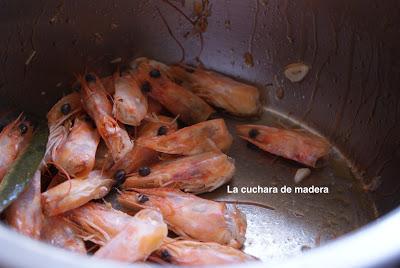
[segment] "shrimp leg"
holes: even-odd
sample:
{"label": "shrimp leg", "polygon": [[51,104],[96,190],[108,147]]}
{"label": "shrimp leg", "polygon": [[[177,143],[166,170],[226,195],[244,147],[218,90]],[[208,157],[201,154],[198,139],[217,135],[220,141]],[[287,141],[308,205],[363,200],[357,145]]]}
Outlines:
{"label": "shrimp leg", "polygon": [[149,175],[142,177],[139,173],[135,173],[127,178],[123,186],[124,189],[137,188],[142,188],[171,187],[180,189],[186,192],[198,193],[210,192],[222,185],[231,179],[235,170],[233,160],[226,155],[221,153],[207,152],[201,154],[180,158],[172,161],[162,162],[152,167]]}
{"label": "shrimp leg", "polygon": [[153,208],[160,210],[169,226],[170,229],[180,236],[205,242],[214,242],[236,248],[241,248],[244,242],[247,224],[245,215],[238,210],[235,205],[203,199],[192,194],[186,193],[176,189],[165,188],[141,189],[135,189],[131,191],[123,191],[118,198],[119,203],[123,206],[130,209]]}
{"label": "shrimp leg", "polygon": [[315,167],[317,160],[322,157],[328,154],[330,147],[329,143],[321,137],[299,130],[289,130],[259,125],[237,125],[237,131],[240,137],[249,142],[270,153],[281,156],[285,158],[293,160],[308,166]]}

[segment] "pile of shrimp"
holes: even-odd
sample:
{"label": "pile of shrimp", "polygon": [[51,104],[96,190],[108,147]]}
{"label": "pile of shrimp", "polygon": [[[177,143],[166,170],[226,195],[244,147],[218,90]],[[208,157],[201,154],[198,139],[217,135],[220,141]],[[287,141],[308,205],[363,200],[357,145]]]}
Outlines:
{"label": "pile of shrimp", "polygon": [[[242,83],[223,75],[203,68],[184,65],[168,65],[146,58],[137,58],[130,63],[128,69],[102,78],[92,71],[78,76],[74,92],[61,98],[48,112],[47,119],[50,133],[43,161],[23,193],[6,209],[4,216],[6,223],[20,233],[64,249],[98,258],[127,262],[155,262],[161,264],[190,265],[205,265],[226,264],[253,261],[258,259],[243,252],[247,225],[245,214],[233,204],[204,199],[199,194],[213,191],[230,181],[235,173],[235,162],[228,154],[233,138],[222,118],[213,119],[216,109],[238,117],[257,117],[262,110],[259,91],[256,87]],[[237,125],[237,132],[240,137],[266,151],[303,164],[315,168],[316,161],[328,153],[330,146],[324,139],[304,132],[258,125]],[[22,115],[5,127],[0,134],[0,181],[28,143],[34,131],[32,124]],[[103,199],[114,188],[117,193],[118,209],[114,208]]]}

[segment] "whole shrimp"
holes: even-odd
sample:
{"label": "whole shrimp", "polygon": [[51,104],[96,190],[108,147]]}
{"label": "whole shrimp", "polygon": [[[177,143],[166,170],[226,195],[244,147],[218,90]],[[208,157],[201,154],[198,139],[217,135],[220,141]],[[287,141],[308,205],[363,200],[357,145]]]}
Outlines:
{"label": "whole shrimp", "polygon": [[141,90],[138,82],[128,73],[124,73],[123,75],[115,78],[115,87],[114,100],[113,113],[114,117],[122,123],[134,126],[138,126],[145,117],[147,113],[148,107],[147,98],[143,94]]}
{"label": "whole shrimp", "polygon": [[[141,144],[135,144],[134,148],[124,156],[124,157],[114,164],[110,171],[114,173],[119,170],[123,170],[127,174],[136,171],[140,167],[149,165],[156,162],[158,158],[159,153],[158,152],[140,145]],[[172,133],[177,130],[177,125],[176,120],[169,117],[165,116],[158,115],[157,117],[150,120],[141,125],[138,132],[138,138],[148,138],[160,136],[165,135]]]}
{"label": "whole shrimp", "polygon": [[210,192],[229,181],[232,177],[235,170],[234,161],[225,154],[212,152],[207,152],[198,155],[183,157],[175,160],[162,162],[150,168],[151,172],[150,174],[144,177],[137,173],[135,173],[127,178],[123,185],[123,189],[140,188],[172,187],[180,189],[186,192],[198,193]]}
{"label": "whole shrimp", "polygon": [[26,120],[25,120],[21,114],[16,120],[4,127],[0,134],[0,148],[1,152],[0,157],[0,183],[4,176],[12,165],[15,160],[26,147],[31,139],[33,132],[33,126]]}
{"label": "whole shrimp", "polygon": [[170,264],[186,266],[198,265],[199,266],[205,266],[242,263],[245,262],[256,261],[256,258],[237,249],[211,242],[201,242],[188,240],[170,239],[167,238],[158,250],[151,255],[150,259],[161,264]]}
{"label": "whole shrimp", "polygon": [[293,160],[308,166],[315,167],[317,160],[322,157],[328,154],[330,147],[329,143],[321,137],[299,130],[293,130],[281,129],[267,126],[257,125],[237,125],[237,131],[240,137],[257,146],[267,152],[284,157],[285,158]]}
{"label": "whole shrimp", "polygon": [[129,209],[154,208],[159,209],[168,225],[171,230],[180,236],[205,242],[214,242],[236,248],[241,248],[244,242],[247,224],[245,215],[238,210],[235,205],[203,199],[192,194],[186,193],[176,189],[165,188],[143,189],[135,189],[128,191],[124,191],[119,195],[118,200],[120,204]]}
{"label": "whole shrimp", "polygon": [[84,118],[75,118],[74,123],[68,135],[64,141],[53,154],[53,162],[58,166],[63,168],[71,177],[82,178],[86,177],[93,168],[94,167],[96,151],[100,140],[100,137],[96,129],[92,126],[93,124],[89,118],[89,121]]}
{"label": "whole shrimp", "polygon": [[6,209],[5,214],[5,218],[8,224],[20,233],[36,239],[38,239],[40,236],[43,220],[41,201],[41,174],[39,170],[35,172],[35,173],[26,188],[18,198]]}
{"label": "whole shrimp", "polygon": [[124,227],[118,234],[97,251],[94,255],[96,257],[128,262],[132,262],[145,261],[152,252],[158,249],[167,235],[168,231],[167,226],[164,222],[161,213],[155,210],[145,209],[137,213]]}
{"label": "whole shrimp", "polygon": [[126,130],[119,125],[112,115],[112,106],[107,96],[107,94],[99,78],[94,73],[89,73],[84,76],[79,78],[82,87],[81,92],[82,103],[84,108],[94,121],[97,127],[99,133],[105,142],[114,160],[117,161],[123,157],[128,152],[132,149],[133,145]]}
{"label": "whole shrimp", "polygon": [[42,204],[45,215],[52,216],[60,214],[83,205],[93,199],[98,199],[104,197],[110,190],[114,182],[107,174],[103,174],[100,170],[95,170],[90,172],[87,178],[83,179],[72,179],[64,182],[42,193]]}
{"label": "whole shrimp", "polygon": [[65,214],[66,218],[78,229],[81,236],[90,241],[99,245],[104,245],[124,229],[125,225],[133,218],[129,215],[104,204],[92,202],[90,202],[80,207],[72,210]]}
{"label": "whole shrimp", "polygon": [[83,239],[79,237],[76,229],[67,221],[63,217],[59,216],[45,218],[43,227],[41,233],[41,240],[46,242],[54,246],[68,250],[83,254],[86,254],[86,250],[85,245]]}
{"label": "whole shrimp", "polygon": [[165,70],[166,66],[164,64],[145,58],[139,58],[131,63],[132,70],[131,75],[140,82],[142,90],[160,103],[169,111],[180,118],[184,122],[188,124],[194,124],[206,120],[214,111],[205,101],[191,92],[172,81]]}
{"label": "whole shrimp", "polygon": [[152,149],[156,151],[170,154],[191,155],[209,151],[227,151],[232,143],[232,138],[223,119],[214,119],[183,128],[173,133],[168,135],[149,138],[138,138],[137,143],[145,147]]}
{"label": "whole shrimp", "polygon": [[168,73],[173,77],[183,82],[183,86],[202,98],[215,107],[221,108],[234,115],[244,117],[257,115],[261,110],[260,94],[258,89],[256,87],[242,83],[223,75],[201,68],[195,68],[184,65],[174,65],[169,68]]}

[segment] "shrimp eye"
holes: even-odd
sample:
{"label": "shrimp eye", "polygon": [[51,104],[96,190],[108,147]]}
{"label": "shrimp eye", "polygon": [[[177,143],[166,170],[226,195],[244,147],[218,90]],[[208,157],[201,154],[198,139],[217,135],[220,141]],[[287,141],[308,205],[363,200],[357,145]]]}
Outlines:
{"label": "shrimp eye", "polygon": [[145,81],[141,86],[141,88],[142,92],[146,93],[150,92],[152,87],[151,88],[151,84],[147,81]]}
{"label": "shrimp eye", "polygon": [[252,129],[248,132],[248,136],[253,139],[257,137],[259,135],[259,131],[256,129]]}
{"label": "shrimp eye", "polygon": [[118,170],[114,175],[114,179],[116,180],[116,184],[119,186],[120,185],[124,182],[126,176],[126,172],[122,169]]}
{"label": "shrimp eye", "polygon": [[138,170],[139,175],[142,177],[148,176],[151,172],[151,169],[149,167],[145,166],[144,167],[140,167]]}
{"label": "shrimp eye", "polygon": [[96,78],[93,74],[89,73],[85,75],[85,78],[86,82],[90,83],[91,82],[96,82]]}
{"label": "shrimp eye", "polygon": [[61,109],[61,113],[65,115],[69,114],[71,110],[71,105],[68,103],[66,103],[62,105],[60,111]]}
{"label": "shrimp eye", "polygon": [[160,127],[157,132],[157,136],[159,136],[166,135],[168,130],[166,126],[160,126]]}
{"label": "shrimp eye", "polygon": [[194,69],[190,68],[185,68],[185,71],[189,73],[193,73],[196,71]]}
{"label": "shrimp eye", "polygon": [[149,199],[146,195],[140,194],[139,194],[137,198],[139,203],[144,203],[148,201],[149,201]]}
{"label": "shrimp eye", "polygon": [[21,135],[25,134],[28,130],[28,126],[26,124],[22,123],[18,125],[18,127]]}
{"label": "shrimp eye", "polygon": [[158,78],[161,77],[161,74],[159,70],[155,69],[151,70],[149,73],[150,77],[154,78]]}
{"label": "shrimp eye", "polygon": [[171,257],[172,257],[170,253],[166,250],[162,250],[160,254],[161,259],[167,262],[171,262]]}

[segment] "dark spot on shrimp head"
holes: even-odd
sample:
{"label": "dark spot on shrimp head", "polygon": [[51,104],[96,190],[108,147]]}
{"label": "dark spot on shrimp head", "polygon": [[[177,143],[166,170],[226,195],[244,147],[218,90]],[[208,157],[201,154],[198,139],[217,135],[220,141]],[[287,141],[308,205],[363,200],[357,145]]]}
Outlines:
{"label": "dark spot on shrimp head", "polygon": [[96,82],[96,78],[93,74],[89,73],[85,75],[85,78],[86,82],[90,83],[91,82]]}
{"label": "dark spot on shrimp head", "polygon": [[21,135],[24,135],[28,130],[28,126],[24,123],[20,123],[22,124],[19,124],[18,128],[20,132]]}
{"label": "dark spot on shrimp head", "polygon": [[150,83],[148,81],[144,81],[141,86],[141,88],[142,92],[146,93],[150,92],[152,88]]}
{"label": "dark spot on shrimp head", "polygon": [[116,182],[116,186],[119,186],[124,183],[126,176],[126,172],[122,169],[119,170],[118,169],[114,175],[114,178]]}
{"label": "dark spot on shrimp head", "polygon": [[161,74],[159,70],[155,69],[151,70],[149,73],[150,77],[154,78],[158,78],[161,77]]}
{"label": "dark spot on shrimp head", "polygon": [[248,132],[248,136],[253,139],[257,137],[259,135],[259,131],[256,129],[252,129]]}
{"label": "dark spot on shrimp head", "polygon": [[144,203],[150,200],[149,199],[146,195],[142,194],[139,194],[137,197],[138,202],[140,203]]}
{"label": "dark spot on shrimp head", "polygon": [[171,259],[172,257],[168,250],[161,250],[160,255],[161,259],[167,262],[171,262]]}
{"label": "dark spot on shrimp head", "polygon": [[70,113],[71,109],[71,105],[68,103],[66,103],[62,105],[60,110],[62,114],[66,115]]}
{"label": "dark spot on shrimp head", "polygon": [[142,177],[148,176],[151,172],[151,169],[149,167],[145,166],[141,167],[138,170],[139,175]]}
{"label": "dark spot on shrimp head", "polygon": [[168,130],[166,126],[160,126],[157,132],[157,136],[159,136],[166,135]]}

